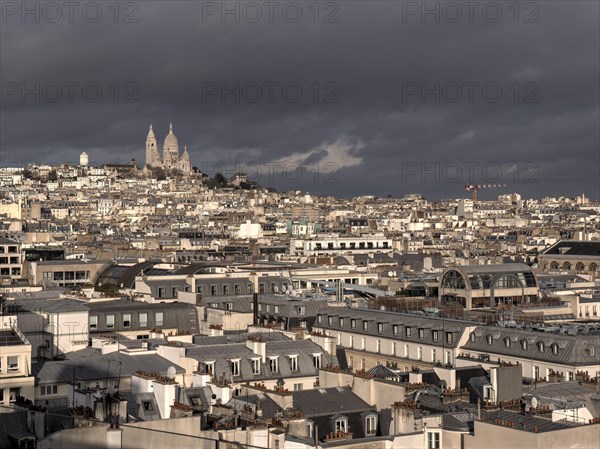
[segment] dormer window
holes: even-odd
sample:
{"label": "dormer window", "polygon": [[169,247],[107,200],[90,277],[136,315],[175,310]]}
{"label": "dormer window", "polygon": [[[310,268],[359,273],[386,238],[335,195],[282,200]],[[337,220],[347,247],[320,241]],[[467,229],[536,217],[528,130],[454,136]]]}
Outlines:
{"label": "dormer window", "polygon": [[377,432],[377,415],[372,414],[374,415],[368,415],[365,420],[365,435],[368,436],[375,436]]}
{"label": "dormer window", "polygon": [[412,331],[411,327],[407,326],[405,329],[405,336],[407,337],[411,337]]}
{"label": "dormer window", "polygon": [[230,360],[231,374],[234,376],[239,376],[240,374],[240,359]]}
{"label": "dormer window", "polygon": [[448,344],[452,344],[453,342],[453,334],[450,332],[446,332],[446,341]]}
{"label": "dormer window", "polygon": [[261,359],[257,358],[256,359],[252,359],[252,366],[253,374],[256,375],[260,374]]}
{"label": "dormer window", "polygon": [[528,346],[527,340],[522,340],[521,342],[521,346],[523,350],[527,350]]}
{"label": "dormer window", "polygon": [[545,349],[545,346],[543,342],[539,342],[538,345],[539,352],[543,353]]}
{"label": "dormer window", "polygon": [[292,372],[298,371],[298,356],[296,355],[291,355],[290,357],[289,355],[290,368]]}
{"label": "dormer window", "polygon": [[393,334],[394,336],[398,336],[398,325],[394,325],[392,326],[393,330]]}
{"label": "dormer window", "polygon": [[320,324],[322,324],[322,315],[319,314],[317,317],[317,322]]}
{"label": "dormer window", "polygon": [[363,331],[366,331],[364,332],[368,331],[368,321],[363,321]]}
{"label": "dormer window", "polygon": [[348,419],[345,417],[341,417],[335,420],[335,428],[336,432],[340,432],[347,433],[348,429]]}
{"label": "dormer window", "polygon": [[424,338],[424,330],[423,328],[419,328],[418,331],[419,338],[422,339]]}
{"label": "dormer window", "polygon": [[333,318],[332,316],[328,316],[328,325],[331,326],[332,326],[333,322]]}
{"label": "dormer window", "polygon": [[314,366],[316,369],[320,369],[321,367],[321,354],[319,353],[317,354],[313,354],[313,362]]}
{"label": "dormer window", "polygon": [[553,355],[557,355],[559,351],[558,344],[555,343],[551,345]]}
{"label": "dormer window", "polygon": [[378,323],[378,333],[381,334],[383,333],[383,327],[384,327],[383,323]]}
{"label": "dormer window", "polygon": [[344,327],[344,318],[341,318],[340,316],[339,321],[339,327],[342,328]]}
{"label": "dormer window", "polygon": [[493,337],[491,335],[487,335],[486,339],[488,344],[488,345],[492,345],[493,343]]}
{"label": "dormer window", "polygon": [[351,319],[351,329],[356,329],[356,319]]}
{"label": "dormer window", "polygon": [[476,338],[475,333],[471,333],[470,336],[470,340],[471,342],[475,342]]}
{"label": "dormer window", "polygon": [[439,338],[439,332],[437,330],[433,330],[432,333],[432,337],[434,342],[438,342]]}
{"label": "dormer window", "polygon": [[506,347],[509,348],[510,348],[511,342],[510,343],[510,339],[511,338],[508,337],[504,338],[504,342]]}
{"label": "dormer window", "polygon": [[269,368],[272,374],[273,373],[277,373],[278,371],[278,357],[269,357]]}

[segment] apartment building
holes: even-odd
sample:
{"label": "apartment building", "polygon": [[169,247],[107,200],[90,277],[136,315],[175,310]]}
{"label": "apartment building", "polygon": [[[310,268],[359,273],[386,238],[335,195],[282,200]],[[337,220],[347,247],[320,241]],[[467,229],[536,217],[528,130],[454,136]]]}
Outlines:
{"label": "apartment building", "polygon": [[13,315],[3,314],[0,317],[0,415],[9,411],[12,404],[14,404],[19,396],[33,399],[34,393],[34,377],[32,373],[31,360],[31,345],[25,336],[20,330],[17,325],[17,317]]}
{"label": "apartment building", "polygon": [[23,256],[21,252],[21,244],[16,240],[0,237],[0,276],[7,276],[11,279],[21,279],[23,272]]}
{"label": "apartment building", "polygon": [[462,345],[466,342],[469,334],[476,326],[471,322],[361,309],[339,308],[330,307],[317,315],[313,330],[335,338],[339,348],[343,348],[346,358],[346,363],[349,369],[366,371],[381,364],[405,371],[409,371],[415,368],[429,368],[436,365],[453,365]]}

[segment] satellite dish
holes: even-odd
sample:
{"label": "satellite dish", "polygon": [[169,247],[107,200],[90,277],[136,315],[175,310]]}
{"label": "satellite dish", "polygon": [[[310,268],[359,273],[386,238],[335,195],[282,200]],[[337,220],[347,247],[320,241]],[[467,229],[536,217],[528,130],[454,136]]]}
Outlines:
{"label": "satellite dish", "polygon": [[538,401],[536,397],[533,397],[531,401],[531,406],[532,408],[537,409],[538,405]]}
{"label": "satellite dish", "polygon": [[176,377],[176,368],[172,366],[170,366],[167,370],[167,377],[172,378],[172,379]]}

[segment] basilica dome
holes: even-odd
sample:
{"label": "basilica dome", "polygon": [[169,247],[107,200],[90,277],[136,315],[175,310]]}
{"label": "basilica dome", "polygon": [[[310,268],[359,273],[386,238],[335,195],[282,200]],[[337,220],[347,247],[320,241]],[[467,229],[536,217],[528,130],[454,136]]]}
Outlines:
{"label": "basilica dome", "polygon": [[166,137],[164,143],[164,147],[167,148],[179,148],[178,140],[174,133],[173,132],[173,127],[171,123],[169,133]]}

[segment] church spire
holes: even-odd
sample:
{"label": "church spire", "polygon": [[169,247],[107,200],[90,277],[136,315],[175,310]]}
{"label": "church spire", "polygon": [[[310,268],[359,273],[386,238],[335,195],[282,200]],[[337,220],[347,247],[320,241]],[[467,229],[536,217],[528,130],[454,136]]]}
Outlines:
{"label": "church spire", "polygon": [[171,121],[169,127],[169,132],[172,133],[173,131],[173,125]]}

